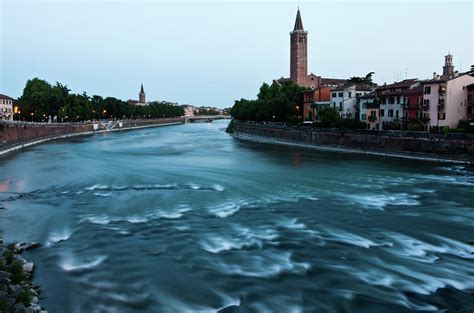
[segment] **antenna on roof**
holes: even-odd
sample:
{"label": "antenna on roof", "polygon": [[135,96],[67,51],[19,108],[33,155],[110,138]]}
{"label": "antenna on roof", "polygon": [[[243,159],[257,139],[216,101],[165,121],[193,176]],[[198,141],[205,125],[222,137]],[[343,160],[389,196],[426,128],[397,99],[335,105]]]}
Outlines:
{"label": "antenna on roof", "polygon": [[408,75],[407,76],[408,71],[407,67],[406,69],[405,67],[405,79],[407,79]]}

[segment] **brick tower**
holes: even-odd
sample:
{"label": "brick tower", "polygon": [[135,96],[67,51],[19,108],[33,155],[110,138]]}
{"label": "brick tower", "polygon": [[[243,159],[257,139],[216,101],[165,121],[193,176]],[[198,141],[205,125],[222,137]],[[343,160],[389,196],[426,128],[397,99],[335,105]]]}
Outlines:
{"label": "brick tower", "polygon": [[139,95],[139,102],[142,103],[146,103],[146,98],[143,86],[143,84],[141,84],[141,89]]}
{"label": "brick tower", "polygon": [[292,81],[301,86],[305,86],[307,82],[307,32],[303,30],[303,25],[299,8],[298,9],[294,29],[290,34],[290,77]]}

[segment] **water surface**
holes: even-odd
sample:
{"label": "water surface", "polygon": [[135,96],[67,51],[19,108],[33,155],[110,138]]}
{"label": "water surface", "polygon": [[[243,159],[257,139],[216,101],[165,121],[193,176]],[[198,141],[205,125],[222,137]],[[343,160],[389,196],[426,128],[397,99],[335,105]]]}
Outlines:
{"label": "water surface", "polygon": [[36,146],[0,161],[0,216],[0,228],[5,240],[36,241],[43,247],[25,254],[36,263],[35,282],[42,287],[41,301],[49,312],[400,312],[428,311],[471,312],[474,307],[474,248],[468,244],[474,240],[474,177],[472,169],[466,167],[334,153],[237,141],[224,132],[226,121],[209,124],[191,124],[98,135]]}

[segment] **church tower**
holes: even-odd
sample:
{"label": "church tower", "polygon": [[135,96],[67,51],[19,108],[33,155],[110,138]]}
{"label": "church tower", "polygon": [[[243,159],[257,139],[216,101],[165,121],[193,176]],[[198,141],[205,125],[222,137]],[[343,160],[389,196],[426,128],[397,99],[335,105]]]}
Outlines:
{"label": "church tower", "polygon": [[141,89],[139,95],[139,102],[142,103],[146,103],[146,98],[143,86],[143,84],[141,84]]}
{"label": "church tower", "polygon": [[454,68],[452,60],[453,57],[449,52],[448,55],[445,56],[445,64],[443,67],[443,75],[451,74],[454,72]]}
{"label": "church tower", "polygon": [[297,84],[302,86],[306,86],[307,76],[307,32],[303,30],[303,25],[299,8],[298,9],[294,29],[290,34],[290,79]]}

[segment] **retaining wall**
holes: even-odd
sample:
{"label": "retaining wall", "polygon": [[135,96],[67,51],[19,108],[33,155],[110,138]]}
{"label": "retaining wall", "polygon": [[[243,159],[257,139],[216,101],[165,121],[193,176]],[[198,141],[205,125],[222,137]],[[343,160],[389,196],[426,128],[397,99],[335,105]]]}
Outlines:
{"label": "retaining wall", "polygon": [[[0,123],[0,155],[1,155],[20,148],[50,140],[80,135],[85,135],[99,132],[103,132],[106,130],[93,131],[93,123],[59,123],[55,124],[37,123],[31,123],[23,122],[21,123]],[[129,130],[139,128],[151,127],[169,124],[176,124],[184,122],[182,118],[162,118],[164,119],[144,120],[122,120],[122,128],[113,129],[112,131],[123,130]]]}
{"label": "retaining wall", "polygon": [[348,148],[368,152],[372,151],[379,155],[381,151],[400,153],[408,155],[418,155],[439,156],[446,159],[458,159],[467,161],[471,163],[474,161],[474,135],[470,134],[436,134],[415,132],[393,131],[376,131],[329,129],[302,127],[290,127],[274,125],[250,123],[234,121],[234,128],[236,135],[251,136],[276,140],[305,144],[317,147],[329,147]]}

